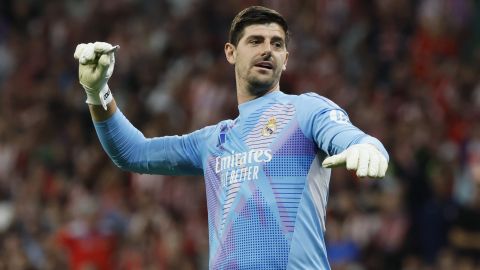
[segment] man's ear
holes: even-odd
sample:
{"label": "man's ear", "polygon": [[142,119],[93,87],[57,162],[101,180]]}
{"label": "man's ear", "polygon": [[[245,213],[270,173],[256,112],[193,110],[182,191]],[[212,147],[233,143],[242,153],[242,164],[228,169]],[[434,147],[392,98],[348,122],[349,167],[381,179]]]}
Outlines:
{"label": "man's ear", "polygon": [[230,43],[226,43],[224,47],[224,50],[227,61],[231,64],[234,65],[236,61],[236,49],[234,45]]}
{"label": "man's ear", "polygon": [[284,72],[286,69],[288,60],[288,56],[289,54],[287,50],[285,57],[285,61],[283,66],[282,69]]}

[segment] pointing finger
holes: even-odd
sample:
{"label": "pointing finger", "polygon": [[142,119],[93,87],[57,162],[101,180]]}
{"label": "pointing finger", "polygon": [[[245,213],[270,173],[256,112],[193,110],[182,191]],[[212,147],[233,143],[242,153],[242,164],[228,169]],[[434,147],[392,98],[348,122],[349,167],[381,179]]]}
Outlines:
{"label": "pointing finger", "polygon": [[330,168],[345,164],[346,160],[346,156],[345,152],[343,152],[341,153],[327,158],[322,162],[322,166],[326,168]]}

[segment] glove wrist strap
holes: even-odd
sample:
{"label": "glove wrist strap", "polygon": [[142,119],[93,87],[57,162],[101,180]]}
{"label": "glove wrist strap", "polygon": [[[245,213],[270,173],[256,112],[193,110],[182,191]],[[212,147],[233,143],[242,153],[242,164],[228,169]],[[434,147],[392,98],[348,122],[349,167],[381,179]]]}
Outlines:
{"label": "glove wrist strap", "polygon": [[86,103],[88,104],[95,105],[100,105],[105,109],[103,110],[107,110],[107,105],[113,100],[113,96],[108,86],[108,84],[105,84],[100,91],[92,89],[86,86],[83,86],[86,91],[87,97]]}

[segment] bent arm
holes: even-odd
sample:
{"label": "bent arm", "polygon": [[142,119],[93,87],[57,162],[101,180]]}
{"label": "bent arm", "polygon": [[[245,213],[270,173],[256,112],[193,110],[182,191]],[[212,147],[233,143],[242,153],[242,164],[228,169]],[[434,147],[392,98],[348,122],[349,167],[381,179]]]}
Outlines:
{"label": "bent arm", "polygon": [[[370,144],[376,147],[383,155],[388,162],[389,156],[383,144],[378,139],[367,134],[349,122],[348,118],[343,122],[332,121],[328,115],[330,111],[328,110],[324,112],[319,112],[316,118],[313,136],[321,149],[330,155],[335,155],[340,153],[349,147],[356,144]],[[337,113],[341,111],[336,110]]]}
{"label": "bent arm", "polygon": [[312,93],[302,95],[302,102],[303,106],[298,106],[301,121],[300,126],[305,133],[310,135],[320,149],[329,155],[333,155],[338,154],[354,144],[368,143],[374,145],[385,157],[388,162],[389,155],[382,143],[377,139],[365,133],[351,123],[346,112],[333,102],[325,98]]}
{"label": "bent arm", "polygon": [[115,164],[122,169],[142,173],[154,174],[175,175],[185,174],[194,175],[202,173],[202,168],[197,137],[201,134],[201,130],[188,135],[178,136],[170,136],[151,138],[145,138],[143,134],[133,126],[116,106],[112,101],[108,106],[106,111],[100,106],[90,106],[92,117],[97,134],[104,149]]}

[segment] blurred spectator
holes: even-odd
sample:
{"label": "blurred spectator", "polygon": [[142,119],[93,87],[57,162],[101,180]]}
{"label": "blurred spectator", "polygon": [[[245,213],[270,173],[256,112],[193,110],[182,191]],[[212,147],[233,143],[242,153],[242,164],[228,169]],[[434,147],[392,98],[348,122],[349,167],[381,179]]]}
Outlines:
{"label": "blurred spectator", "polygon": [[185,133],[223,119],[236,117],[233,70],[226,62],[222,51],[230,21],[237,12],[248,5],[259,4],[275,8],[287,18],[292,34],[289,53],[293,55],[281,83],[282,90],[288,93],[315,91],[339,103],[357,126],[384,142],[391,155],[390,170],[383,181],[359,180],[346,171],[333,171],[326,231],[333,269],[474,269],[480,267],[477,237],[479,233],[480,133],[480,2],[472,0],[351,0],[347,1],[309,0],[296,1],[276,0],[226,0],[221,3],[211,0],[62,1],[2,0],[0,6],[0,213],[4,218],[0,224],[0,269],[74,269],[71,255],[82,250],[80,234],[97,241],[85,241],[103,251],[92,257],[91,249],[82,255],[98,268],[101,263],[108,269],[207,269],[208,253],[207,215],[204,186],[201,178],[148,176],[125,173],[114,167],[103,152],[92,129],[83,91],[78,84],[77,69],[72,55],[77,43],[101,40],[120,45],[115,73],[109,82],[117,101],[129,119],[149,137]]}
{"label": "blurred spectator", "polygon": [[68,257],[68,268],[73,270],[90,269],[100,269],[104,270],[115,269],[114,264],[115,253],[118,242],[118,237],[110,226],[103,219],[98,208],[98,203],[87,195],[77,195],[73,202],[73,210],[74,216],[72,221],[66,224],[67,225],[58,232],[58,240],[60,245]]}
{"label": "blurred spectator", "polygon": [[474,197],[471,202],[467,205],[460,207],[458,215],[453,224],[453,228],[450,230],[449,237],[452,247],[456,252],[462,261],[473,259],[475,260],[470,263],[479,263],[480,253],[480,182],[476,182],[474,193]]}

